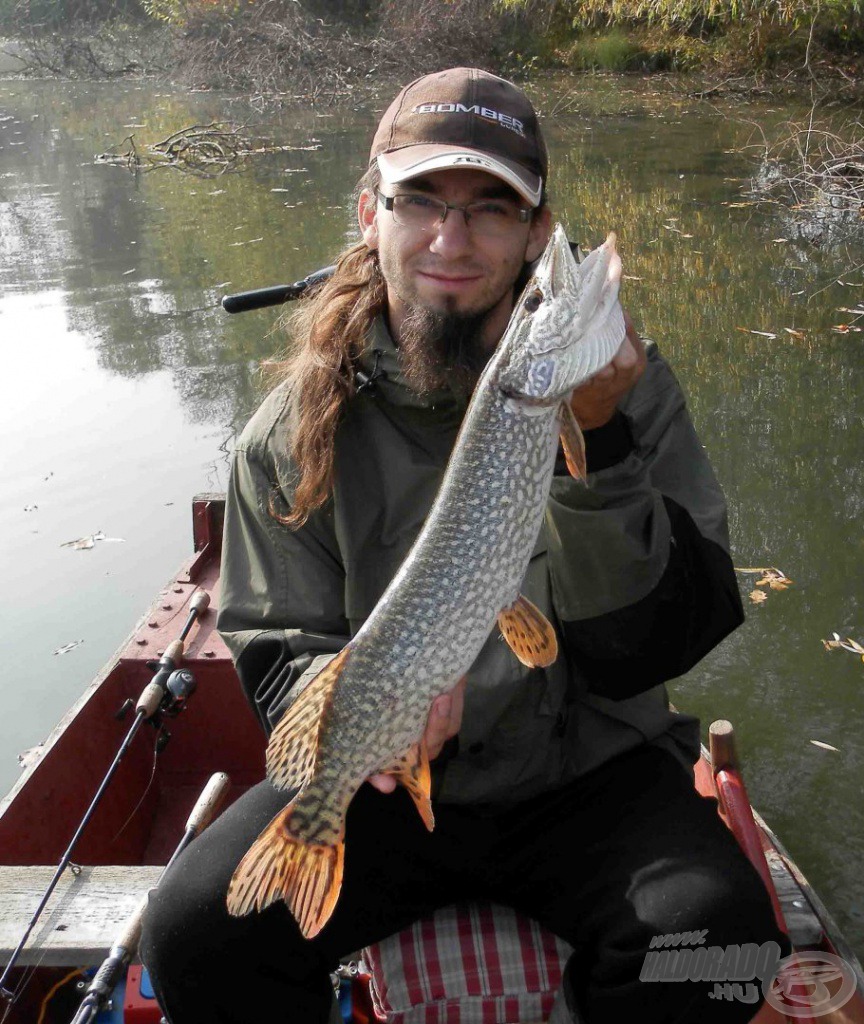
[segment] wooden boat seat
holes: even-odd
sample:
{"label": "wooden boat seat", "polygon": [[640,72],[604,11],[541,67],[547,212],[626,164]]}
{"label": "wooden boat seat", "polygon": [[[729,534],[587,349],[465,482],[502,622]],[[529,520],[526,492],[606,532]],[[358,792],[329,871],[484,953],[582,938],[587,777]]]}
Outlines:
{"label": "wooden boat seat", "polygon": [[[106,955],[119,931],[157,881],[163,869],[159,866],[85,866],[74,872],[69,868],[60,879],[48,905],[33,931],[19,961],[20,965],[71,966],[98,964]],[[7,963],[26,929],[57,866],[0,866],[0,963]]]}

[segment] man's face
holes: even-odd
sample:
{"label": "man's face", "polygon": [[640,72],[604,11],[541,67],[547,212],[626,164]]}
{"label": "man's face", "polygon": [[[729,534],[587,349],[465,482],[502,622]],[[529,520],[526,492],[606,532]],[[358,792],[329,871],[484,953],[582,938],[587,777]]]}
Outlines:
{"label": "man's face", "polygon": [[[398,345],[405,323],[411,324],[419,311],[452,318],[463,318],[479,324],[481,344],[490,353],[506,328],[514,301],[513,288],[525,262],[537,259],[549,237],[550,217],[545,208],[527,222],[516,222],[505,234],[488,236],[471,229],[460,210],[449,210],[445,220],[427,232],[397,222],[373,193],[363,192],[359,206],[359,221],[367,246],[378,251],[380,267],[386,283],[390,329]],[[447,168],[387,189],[387,194],[418,193],[460,206],[479,201],[507,196],[526,205],[504,182],[482,170]]]}

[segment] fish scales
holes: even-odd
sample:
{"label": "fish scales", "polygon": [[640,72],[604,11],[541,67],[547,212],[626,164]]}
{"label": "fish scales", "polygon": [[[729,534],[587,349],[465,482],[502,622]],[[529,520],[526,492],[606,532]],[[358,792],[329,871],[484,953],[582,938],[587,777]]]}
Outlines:
{"label": "fish scales", "polygon": [[520,415],[497,389],[486,387],[466,418],[432,515],[391,586],[353,640],[353,650],[340,677],[338,701],[333,704],[319,741],[319,769],[295,805],[291,831],[311,842],[333,842],[340,835],[345,809],[362,781],[387,763],[381,752],[399,753],[418,741],[433,698],[451,689],[477,656],[494,625],[498,611],[515,600],[542,522],[557,450],[557,405],[530,417]]}
{"label": "fish scales", "polygon": [[349,803],[364,780],[379,771],[393,771],[412,796],[426,827],[433,828],[427,757],[421,740],[433,698],[452,689],[470,668],[498,619],[505,640],[525,665],[550,665],[558,650],[553,626],[518,594],[545,514],[560,430],[575,472],[581,439],[568,402],[572,390],[609,362],[623,339],[626,327],[617,297],[621,271],[613,234],[577,267],[562,227],[558,224],[476,388],[430,514],[410,552],[366,622],[338,656],[292,699],[268,746],[268,776],[278,787],[298,789],[292,801],[275,817],[246,854],[232,877],[226,904],[231,914],[244,914],[284,898],[308,938],[319,933],[338,901],[344,862],[344,821]]}

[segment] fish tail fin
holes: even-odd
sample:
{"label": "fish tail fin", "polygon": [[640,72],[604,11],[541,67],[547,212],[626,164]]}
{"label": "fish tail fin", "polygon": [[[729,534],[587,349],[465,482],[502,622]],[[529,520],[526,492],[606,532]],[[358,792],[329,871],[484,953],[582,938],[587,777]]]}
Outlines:
{"label": "fish tail fin", "polygon": [[333,844],[313,844],[294,837],[288,829],[294,804],[293,800],[285,809],[275,816],[243,858],[234,873],[228,889],[227,908],[232,916],[242,916],[254,910],[261,911],[280,898],[287,904],[305,937],[312,938],[323,928],[332,914],[341,890],[344,861],[344,841]]}

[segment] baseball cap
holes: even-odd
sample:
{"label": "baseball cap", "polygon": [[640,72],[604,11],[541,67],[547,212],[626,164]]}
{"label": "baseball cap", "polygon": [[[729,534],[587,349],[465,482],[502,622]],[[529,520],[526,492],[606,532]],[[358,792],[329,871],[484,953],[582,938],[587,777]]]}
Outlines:
{"label": "baseball cap", "polygon": [[540,205],[548,167],[547,151],[534,108],[526,95],[512,83],[479,69],[459,67],[420,77],[402,90],[382,117],[372,143],[370,164],[376,160],[384,184],[397,184],[426,173],[453,167],[462,167],[483,170],[505,181],[534,207]]}

